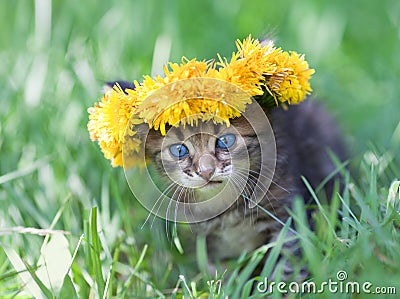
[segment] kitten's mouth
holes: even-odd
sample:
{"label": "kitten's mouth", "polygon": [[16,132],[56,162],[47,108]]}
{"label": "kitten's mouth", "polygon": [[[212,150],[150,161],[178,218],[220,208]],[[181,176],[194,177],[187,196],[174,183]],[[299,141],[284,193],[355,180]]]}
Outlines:
{"label": "kitten's mouth", "polygon": [[203,182],[200,186],[195,187],[197,191],[198,192],[202,193],[207,192],[205,193],[209,195],[207,197],[208,199],[210,194],[206,193],[208,192],[213,191],[216,191],[220,189],[222,185],[221,184],[225,181],[221,180],[211,180]]}
{"label": "kitten's mouth", "polygon": [[223,182],[222,180],[212,180],[214,181],[209,181],[204,185],[212,185],[219,184]]}

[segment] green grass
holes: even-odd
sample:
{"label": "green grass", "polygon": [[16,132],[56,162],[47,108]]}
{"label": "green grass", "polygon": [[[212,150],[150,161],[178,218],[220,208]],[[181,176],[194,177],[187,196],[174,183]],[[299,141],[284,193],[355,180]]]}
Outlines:
{"label": "green grass", "polygon": [[[351,153],[351,171],[347,174],[345,194],[335,196],[328,207],[315,195],[315,229],[311,230],[304,220],[306,207],[297,201],[292,216],[292,221],[303,251],[303,260],[296,262],[297,272],[305,264],[309,266],[311,280],[317,283],[336,278],[337,271],[346,270],[349,281],[369,281],[375,286],[395,286],[400,294],[400,225],[399,206],[400,150],[399,95],[400,59],[400,2],[396,0],[374,1],[349,0],[328,1],[212,0],[202,1],[77,1],[4,1],[0,1],[0,78],[3,83],[0,92],[0,268],[0,298],[31,298],[34,293],[47,298],[184,298],[248,298],[254,279],[261,280],[270,273],[273,265],[284,266],[276,257],[285,239],[284,233],[275,243],[238,258],[225,273],[210,278],[205,269],[206,258],[203,240],[192,240],[192,247],[182,240],[183,251],[166,235],[164,222],[158,219],[140,229],[148,213],[132,196],[121,169],[112,169],[96,145],[88,139],[86,109],[99,98],[102,80],[124,79],[133,80],[151,72],[156,40],[161,37],[171,41],[170,59],[177,62],[181,57],[214,58],[217,52],[227,57],[234,49],[234,40],[251,34],[256,37],[271,31],[279,46],[306,54],[306,58],[317,71],[312,80],[315,96],[326,105],[341,126]],[[41,267],[36,270],[41,254],[50,260],[55,254],[61,262],[57,270]],[[270,252],[261,277],[250,279],[250,274],[266,252]],[[348,298],[352,296],[326,292],[314,298]],[[41,235],[42,230],[63,231],[49,238]],[[261,298],[266,294],[254,294],[252,298]],[[163,55],[169,51],[161,47]],[[280,298],[276,292],[271,297]]]}

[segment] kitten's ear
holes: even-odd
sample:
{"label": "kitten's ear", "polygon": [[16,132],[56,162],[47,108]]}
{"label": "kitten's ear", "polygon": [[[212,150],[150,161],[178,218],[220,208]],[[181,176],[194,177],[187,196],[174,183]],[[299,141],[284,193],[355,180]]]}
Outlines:
{"label": "kitten's ear", "polygon": [[127,89],[135,89],[133,82],[125,81],[112,81],[108,82],[105,82],[103,88],[103,92],[106,93],[111,90],[114,86],[114,85],[118,83],[118,84],[125,93],[126,88]]}

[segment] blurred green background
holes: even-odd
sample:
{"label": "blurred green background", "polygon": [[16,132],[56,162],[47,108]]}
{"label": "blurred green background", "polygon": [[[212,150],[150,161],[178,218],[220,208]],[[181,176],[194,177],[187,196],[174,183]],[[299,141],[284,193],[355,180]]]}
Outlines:
{"label": "blurred green background", "polygon": [[[40,0],[35,1],[1,0],[0,5],[0,102],[0,228],[22,225],[47,229],[64,201],[69,201],[56,227],[72,232],[71,238],[76,241],[83,232],[84,223],[90,207],[97,203],[102,209],[101,219],[106,232],[106,241],[113,245],[121,228],[128,235],[156,244],[165,231],[140,227],[147,214],[133,198],[125,181],[122,169],[113,169],[103,157],[97,145],[90,141],[86,126],[88,118],[87,108],[100,98],[102,81],[119,79],[134,80],[151,73],[156,40],[160,42],[161,55],[168,55],[167,40],[171,43],[170,61],[178,62],[183,55],[189,58],[208,59],[216,57],[216,52],[228,57],[235,49],[234,41],[251,34],[255,37],[271,36],[282,49],[305,53],[309,63],[316,71],[312,81],[315,97],[326,105],[341,127],[352,157],[360,157],[371,147],[383,150],[391,147],[395,156],[399,156],[400,132],[394,133],[400,117],[400,0],[371,1],[353,0],[324,1],[320,0],[291,1],[287,0],[242,0],[196,1],[192,0],[148,1],[113,0],[109,1],[81,0],[56,1]],[[29,261],[34,261],[43,238],[17,235],[0,236],[3,244],[12,244]],[[7,259],[0,252],[0,269],[8,269]],[[393,174],[389,181],[400,174]]]}
{"label": "blurred green background", "polygon": [[[65,138],[65,150],[72,154],[74,148],[78,147],[89,154],[85,129],[86,108],[99,98],[102,80],[125,79],[140,79],[151,71],[153,51],[157,38],[161,36],[169,38],[171,42],[170,61],[179,61],[181,56],[203,58],[207,59],[216,57],[216,53],[229,56],[234,49],[234,40],[251,34],[256,37],[272,35],[278,46],[305,54],[311,66],[317,70],[312,81],[315,96],[325,103],[339,120],[345,134],[350,138],[355,154],[366,147],[369,141],[382,145],[386,144],[398,121],[400,108],[398,80],[400,76],[400,4],[397,0],[374,1],[365,2],[360,0],[342,1],[176,1],[48,1],[1,1],[0,6],[1,27],[0,38],[1,59],[0,74],[4,86],[2,90],[2,154],[8,156],[7,161],[2,161],[2,173],[15,169],[15,163],[23,150],[31,144],[36,150],[36,157],[49,153],[59,146],[61,138]],[[13,140],[3,140],[17,129],[17,137],[11,134]],[[41,147],[39,143],[48,143],[47,147]]]}

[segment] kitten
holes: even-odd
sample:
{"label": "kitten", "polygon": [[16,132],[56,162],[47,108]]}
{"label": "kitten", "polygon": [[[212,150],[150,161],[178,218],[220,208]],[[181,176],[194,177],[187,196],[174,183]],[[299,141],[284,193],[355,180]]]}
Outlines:
{"label": "kitten", "polygon": [[[147,161],[151,161],[160,177],[164,179],[167,185],[177,187],[168,194],[173,200],[185,202],[202,202],[214,196],[230,197],[229,193],[220,193],[230,181],[234,181],[228,191],[241,186],[241,196],[231,205],[217,216],[192,225],[196,234],[205,234],[209,257],[213,260],[224,260],[237,257],[245,250],[249,252],[264,244],[272,241],[276,236],[289,216],[287,211],[291,206],[294,196],[299,195],[307,200],[311,197],[300,176],[305,177],[313,188],[317,187],[324,179],[335,171],[336,167],[329,156],[328,150],[332,151],[340,161],[344,161],[345,153],[340,135],[332,120],[317,103],[307,100],[300,104],[289,106],[286,110],[281,107],[263,109],[271,125],[276,145],[276,165],[274,171],[260,173],[262,156],[260,148],[260,140],[251,124],[243,116],[231,120],[231,126],[216,125],[211,122],[201,122],[195,127],[169,127],[166,136],[162,136],[160,132],[152,129],[148,132],[145,148]],[[264,177],[270,184],[258,186],[263,192],[263,196],[258,203],[258,207],[252,208],[251,198],[255,190],[256,182]],[[335,179],[341,179],[337,173],[324,187],[328,199],[332,194]],[[118,82],[123,90],[134,87],[130,83]],[[281,223],[261,210],[257,210],[259,206],[266,209],[278,219]],[[191,192],[175,191],[182,186]],[[111,88],[115,83],[109,83]]]}

